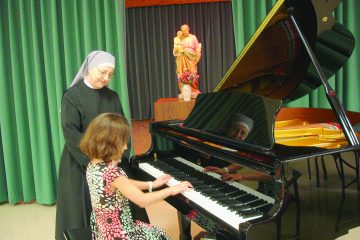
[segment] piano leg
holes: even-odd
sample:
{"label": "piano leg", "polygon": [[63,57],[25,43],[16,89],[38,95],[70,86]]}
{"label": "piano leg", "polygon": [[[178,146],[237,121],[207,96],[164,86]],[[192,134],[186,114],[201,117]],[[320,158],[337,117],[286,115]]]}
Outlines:
{"label": "piano leg", "polygon": [[[347,188],[353,184],[356,184],[358,196],[358,207],[360,212],[360,191],[359,187],[360,183],[359,178],[359,152],[355,152],[355,162],[356,163],[352,164],[350,162],[345,160],[341,154],[341,153],[334,154],[334,159],[336,168],[341,181],[341,190],[342,188],[340,205],[339,207],[337,217],[337,221],[335,229],[336,233],[339,230],[342,218],[342,212],[345,201],[346,193],[346,188]],[[356,178],[349,182],[345,182],[345,175],[344,166],[346,166],[350,169],[355,171],[355,177]]]}
{"label": "piano leg", "polygon": [[190,240],[192,239],[191,234],[191,220],[185,216],[180,212],[179,211],[177,212],[178,216],[179,227],[180,235],[180,240]]}

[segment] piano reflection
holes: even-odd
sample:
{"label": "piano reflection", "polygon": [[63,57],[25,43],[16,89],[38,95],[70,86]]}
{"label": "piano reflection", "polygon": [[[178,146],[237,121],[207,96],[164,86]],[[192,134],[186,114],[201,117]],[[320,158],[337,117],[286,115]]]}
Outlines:
{"label": "piano reflection", "polygon": [[[354,152],[358,172],[358,153],[360,146],[351,124],[355,124],[354,119],[349,119],[327,81],[349,58],[354,48],[354,39],[351,33],[335,21],[331,14],[340,1],[278,0],[268,15],[212,93],[205,93],[198,96],[193,110],[185,121],[167,121],[150,123],[152,145],[146,154],[132,157],[131,162],[135,171],[147,178],[155,178],[165,173],[171,174],[175,178],[167,184],[171,185],[179,181],[188,180],[193,184],[194,189],[166,200],[183,214],[187,214],[193,210],[202,214],[215,223],[218,230],[219,239],[246,239],[252,227],[269,221],[278,215],[284,196],[285,170],[288,163],[315,157],[330,155],[337,156],[346,152]],[[308,121],[312,130],[305,129],[304,119],[291,121],[291,116],[279,117],[284,110],[283,103],[303,96],[319,86],[324,86],[332,110],[326,110],[335,116],[333,120]],[[255,187],[246,185],[241,182],[223,182],[219,174],[212,172],[205,172],[204,167],[211,165],[222,167],[234,164],[263,175],[272,186],[272,193],[260,191]],[[246,137],[240,138],[234,137],[230,130],[236,116],[246,116],[242,120],[242,130]],[[302,127],[290,129],[299,122]],[[295,135],[300,135],[302,139],[295,141]],[[319,124],[330,121],[335,123]],[[331,132],[331,137],[324,136]]]}

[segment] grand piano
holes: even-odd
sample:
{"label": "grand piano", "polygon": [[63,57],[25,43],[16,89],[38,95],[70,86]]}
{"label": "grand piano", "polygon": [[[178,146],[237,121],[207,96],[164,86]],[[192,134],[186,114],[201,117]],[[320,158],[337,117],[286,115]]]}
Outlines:
{"label": "grand piano", "polygon": [[[152,144],[148,152],[131,158],[131,163],[136,174],[149,178],[156,178],[167,172],[174,177],[167,185],[172,185],[184,180],[192,182],[194,189],[166,200],[183,214],[187,214],[190,209],[194,209],[215,222],[218,228],[231,234],[236,239],[246,239],[249,231],[252,227],[269,221],[278,215],[284,200],[284,188],[286,167],[290,163],[327,155],[336,156],[349,152],[354,153],[355,169],[358,173],[360,144],[352,126],[360,120],[359,114],[353,114],[350,120],[327,80],[343,66],[353,51],[355,42],[351,33],[335,21],[332,15],[340,0],[279,0],[234,62],[212,93],[205,93],[198,96],[193,110],[185,121],[171,121],[153,122],[150,126]],[[333,144],[323,145],[292,141],[294,137],[277,141],[274,135],[285,136],[276,131],[276,120],[288,121],[293,117],[283,113],[278,119],[279,112],[284,112],[283,104],[305,95],[320,86],[325,88],[331,109],[321,110],[333,114],[333,119],[339,126],[341,144]],[[204,166],[213,165],[221,167],[235,164],[263,175],[272,183],[272,191],[264,192],[255,187],[248,186],[239,182],[223,182],[219,174],[204,171]],[[246,139],[238,139],[232,134],[235,122],[240,122],[248,130]],[[325,114],[323,119],[318,117],[318,121],[329,122]]]}

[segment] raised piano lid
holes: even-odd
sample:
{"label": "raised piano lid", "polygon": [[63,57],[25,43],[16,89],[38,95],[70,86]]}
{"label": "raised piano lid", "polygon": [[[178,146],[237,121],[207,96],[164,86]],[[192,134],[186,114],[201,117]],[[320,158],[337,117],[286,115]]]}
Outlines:
{"label": "raised piano lid", "polygon": [[[320,63],[327,78],[331,77],[346,61],[353,51],[355,42],[352,34],[334,20],[332,13],[339,3],[339,0],[304,0],[300,1],[292,0],[279,0],[275,5],[228,71],[217,86],[214,93],[203,94],[199,95],[193,110],[184,123],[182,128],[192,131],[198,131],[199,138],[222,140],[224,146],[230,145],[235,149],[239,150],[238,146],[246,152],[258,154],[282,161],[288,161],[301,158],[329,154],[336,152],[351,150],[352,146],[341,150],[329,150],[311,147],[289,147],[274,143],[274,127],[275,119],[283,101],[292,100],[305,95],[322,84],[315,70],[287,11],[291,7],[298,24],[310,44]],[[248,137],[244,140],[235,140],[229,137],[229,130],[239,114],[244,116],[242,122],[252,125]]]}
{"label": "raised piano lid", "polygon": [[302,31],[312,48],[327,78],[329,78],[344,65],[346,61],[351,55],[355,45],[353,34],[336,22],[333,16],[333,11],[342,0],[279,0],[275,5],[219,83],[214,91],[230,90],[255,94],[275,99],[280,99],[284,101],[294,100],[307,94],[322,85],[321,81],[315,70],[296,30],[289,17],[287,9],[291,7],[295,9],[293,13]]}
{"label": "raised piano lid", "polygon": [[196,129],[203,134],[212,134],[215,140],[217,135],[230,141],[235,142],[244,146],[246,145],[252,148],[256,148],[261,151],[273,149],[274,143],[274,127],[275,117],[281,106],[281,101],[279,100],[262,97],[257,95],[244,93],[240,94],[236,92],[228,91],[223,92],[202,94],[198,96],[196,103],[192,111],[188,117],[184,122],[184,127],[188,129]]}
{"label": "raised piano lid", "polygon": [[[210,152],[209,148],[216,148],[220,150],[218,157],[243,165],[254,164],[251,169],[257,169],[260,171],[269,172],[278,167],[280,162],[284,162],[311,157],[331,154],[349,151],[353,151],[356,147],[347,146],[341,149],[328,149],[316,147],[292,146],[286,146],[281,144],[275,143],[274,134],[275,117],[281,105],[281,100],[267,98],[252,94],[227,91],[210,93],[199,95],[192,111],[186,120],[182,124],[177,122],[166,124],[159,123],[159,129],[166,129],[167,135],[175,134],[177,139],[183,142],[187,142],[193,147],[201,147],[202,143],[208,146],[206,152]],[[238,125],[248,125],[249,131],[248,136],[244,139],[237,138],[233,133],[234,128],[238,129]],[[213,151],[211,154],[215,155],[218,153]],[[261,166],[258,169],[256,165]]]}

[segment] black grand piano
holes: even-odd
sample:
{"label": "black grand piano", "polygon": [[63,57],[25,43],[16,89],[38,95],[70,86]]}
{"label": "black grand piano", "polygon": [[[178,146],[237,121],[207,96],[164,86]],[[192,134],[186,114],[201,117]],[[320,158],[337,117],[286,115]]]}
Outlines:
{"label": "black grand piano", "polygon": [[[174,176],[169,185],[185,180],[192,182],[194,189],[166,200],[185,215],[189,209],[194,209],[215,222],[218,228],[230,233],[238,239],[246,239],[248,231],[252,226],[269,221],[277,215],[284,199],[285,170],[288,163],[315,157],[330,155],[338,156],[346,152],[353,152],[358,184],[359,154],[360,146],[352,125],[356,123],[348,117],[327,80],[341,67],[351,55],[354,48],[354,39],[351,33],[335,21],[332,15],[340,0],[279,0],[275,5],[213,92],[199,95],[192,111],[185,121],[167,121],[151,123],[150,130],[153,144],[146,154],[132,157],[131,161],[135,172],[148,178],[155,178],[165,173],[169,173]],[[326,148],[315,146],[290,146],[277,143],[274,137],[275,120],[284,103],[305,95],[319,86],[324,87],[333,112],[345,136],[347,143],[335,148]],[[210,165],[222,167],[235,164],[267,176],[272,185],[271,194],[236,182],[224,182],[217,173],[204,173],[204,167]],[[245,139],[236,138],[232,133],[236,121],[246,123],[248,134]]]}

